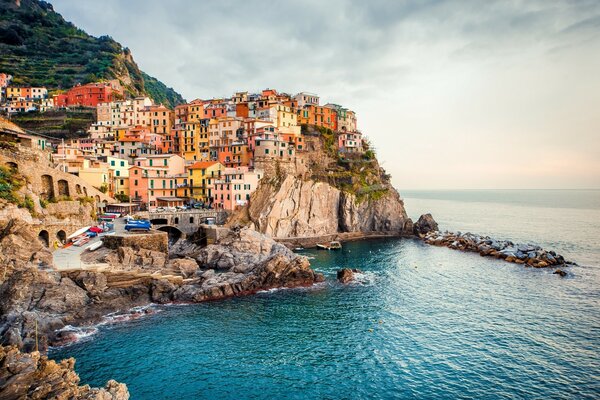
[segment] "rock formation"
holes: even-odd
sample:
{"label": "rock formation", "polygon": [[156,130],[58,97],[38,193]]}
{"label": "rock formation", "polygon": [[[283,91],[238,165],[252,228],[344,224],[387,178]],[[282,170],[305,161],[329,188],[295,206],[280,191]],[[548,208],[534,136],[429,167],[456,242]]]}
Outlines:
{"label": "rock formation", "polygon": [[412,233],[412,224],[405,211],[403,203],[396,191],[390,187],[388,192],[379,199],[359,201],[355,195],[342,191],[328,183],[301,179],[288,174],[279,186],[266,183],[261,185],[252,197],[248,211],[252,227],[260,232],[275,238],[310,237],[323,236],[343,232],[391,232],[399,234]]}
{"label": "rock formation", "polygon": [[[141,268],[133,268],[131,261],[145,256],[148,250],[125,247],[112,251],[118,261],[120,254],[128,255],[122,259],[128,262],[120,268],[116,265],[103,270],[81,270],[55,271],[48,268],[40,269],[38,263],[29,261],[30,254],[26,254],[27,227],[24,227],[17,254],[26,255],[20,267],[12,270],[0,287],[0,342],[5,345],[15,345],[26,352],[36,348],[36,325],[38,333],[37,346],[43,351],[50,345],[63,344],[73,339],[73,332],[62,329],[67,325],[84,326],[100,322],[107,313],[126,312],[133,307],[146,305],[150,303],[195,302],[249,294],[261,290],[279,287],[307,286],[323,280],[323,276],[314,272],[306,258],[296,255],[284,246],[257,232],[247,229],[236,231],[225,230],[216,243],[203,247],[182,240],[174,252],[175,258],[165,262],[166,254],[157,265],[145,265]],[[110,254],[101,257],[111,258]]]}
{"label": "rock formation", "polygon": [[[488,236],[483,236],[470,233],[452,232],[446,232],[442,233],[435,230],[431,230],[424,234],[419,235],[427,244],[446,247],[459,250],[478,253],[482,256],[493,257],[517,264],[525,264],[530,267],[541,268],[553,266],[564,266],[575,265],[575,263],[568,261],[561,255],[553,251],[548,251],[543,249],[539,246],[532,244],[516,244],[510,241],[493,239]],[[432,221],[435,223],[432,218],[427,218],[423,226],[431,226]],[[560,276],[565,276],[559,272]]]}
{"label": "rock formation", "polygon": [[0,347],[0,399],[49,399],[124,400],[129,399],[129,393],[126,385],[112,380],[108,381],[104,388],[92,388],[88,385],[79,386],[79,377],[74,370],[75,359],[71,358],[64,360],[59,363],[49,359],[38,352],[26,353],[21,353],[16,346]]}
{"label": "rock formation", "polygon": [[418,220],[413,226],[413,231],[415,235],[425,234],[431,231],[438,231],[438,224],[433,218],[431,214],[427,213],[420,216]]}
{"label": "rock formation", "polygon": [[357,269],[344,268],[337,271],[337,277],[338,281],[344,284],[346,284],[354,280],[355,276],[353,274],[358,273],[362,272],[358,269]]}

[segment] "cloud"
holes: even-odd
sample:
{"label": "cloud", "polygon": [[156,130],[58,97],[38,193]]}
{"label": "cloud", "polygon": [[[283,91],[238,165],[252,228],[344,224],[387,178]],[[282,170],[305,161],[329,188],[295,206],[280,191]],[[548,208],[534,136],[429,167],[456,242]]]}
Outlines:
{"label": "cloud", "polygon": [[[600,102],[600,4],[596,1],[425,1],[264,0],[244,1],[129,1],[53,0],[54,9],[93,35],[109,34],[131,50],[141,68],[182,93],[188,99],[227,96],[238,90],[258,91],[269,86],[292,93],[304,90],[319,93],[323,100],[344,104],[357,111],[361,128],[375,141],[379,154],[399,187],[431,187],[445,185],[460,187],[489,186],[488,175],[498,176],[498,166],[487,168],[479,156],[498,158],[506,173],[502,185],[511,182],[520,187],[536,186],[536,181],[518,182],[512,165],[521,165],[522,150],[507,153],[506,146],[480,145],[478,138],[514,143],[526,137],[535,138],[536,154],[544,159],[556,156],[552,144],[558,141],[569,154],[600,155],[600,121],[591,105]],[[557,186],[581,185],[600,188],[599,165],[590,163],[586,180],[560,177]],[[428,148],[428,166],[449,172],[442,182],[411,167],[421,162],[423,148]],[[462,156],[460,168],[449,161],[449,148]],[[557,171],[544,163],[547,176],[539,182],[549,182]],[[566,169],[580,175],[580,166],[572,165]],[[462,166],[476,172],[464,177]]]}

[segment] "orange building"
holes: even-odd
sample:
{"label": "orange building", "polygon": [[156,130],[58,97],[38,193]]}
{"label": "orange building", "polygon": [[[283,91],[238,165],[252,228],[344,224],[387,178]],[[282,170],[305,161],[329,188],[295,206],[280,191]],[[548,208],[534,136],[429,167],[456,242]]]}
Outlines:
{"label": "orange building", "polygon": [[338,130],[338,121],[337,112],[335,109],[323,106],[307,105],[300,109],[298,109],[298,124],[305,124],[318,126],[330,129],[336,131]]}

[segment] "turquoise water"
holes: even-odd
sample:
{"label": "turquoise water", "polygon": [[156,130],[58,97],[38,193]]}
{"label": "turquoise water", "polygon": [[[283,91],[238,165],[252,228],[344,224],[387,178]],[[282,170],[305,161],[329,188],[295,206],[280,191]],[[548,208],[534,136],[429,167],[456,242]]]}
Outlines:
{"label": "turquoise water", "polygon": [[[405,202],[412,216],[428,206],[444,227],[526,239],[558,249],[583,265],[574,267],[566,280],[543,270],[537,270],[441,248],[431,247],[414,240],[380,240],[346,244],[341,252],[306,251],[314,268],[326,274],[330,282],[312,288],[272,291],[249,297],[195,305],[157,307],[157,313],[146,318],[118,325],[106,326],[90,339],[52,352],[52,358],[77,357],[76,369],[85,384],[100,385],[112,378],[128,384],[133,399],[330,398],[598,398],[600,391],[600,297],[598,268],[600,259],[598,208],[574,208],[496,201],[465,201],[440,194],[436,198],[411,192]],[[365,272],[359,282],[345,287],[333,282],[336,269],[343,267],[360,268]],[[485,208],[495,216],[483,217]]]}

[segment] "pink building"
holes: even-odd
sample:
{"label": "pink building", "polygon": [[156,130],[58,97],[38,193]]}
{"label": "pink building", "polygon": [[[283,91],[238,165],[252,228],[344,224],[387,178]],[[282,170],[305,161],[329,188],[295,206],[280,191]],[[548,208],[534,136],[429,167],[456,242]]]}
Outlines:
{"label": "pink building", "polygon": [[237,167],[235,168],[226,168],[220,180],[215,181],[213,192],[213,201],[214,207],[227,210],[233,210],[237,207],[246,205],[250,199],[251,194],[255,191],[264,173],[260,170],[254,170],[250,171],[247,167]]}
{"label": "pink building", "polygon": [[[129,168],[129,192],[132,199],[146,205],[151,210],[158,206],[162,202],[167,203],[169,199],[175,203],[177,193],[178,183],[186,176],[184,159],[178,155],[168,154],[162,154],[137,158],[133,166]],[[184,199],[180,199],[180,204]]]}

